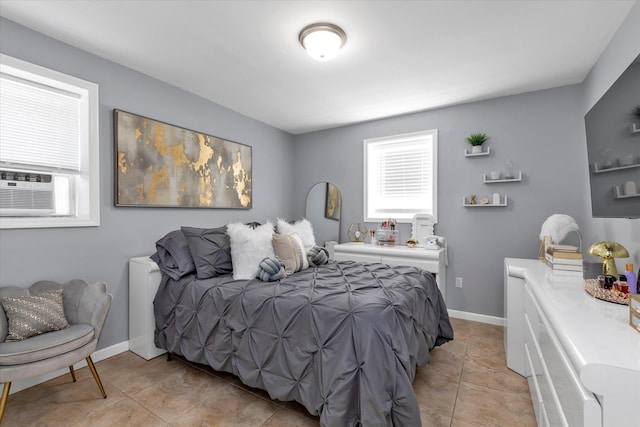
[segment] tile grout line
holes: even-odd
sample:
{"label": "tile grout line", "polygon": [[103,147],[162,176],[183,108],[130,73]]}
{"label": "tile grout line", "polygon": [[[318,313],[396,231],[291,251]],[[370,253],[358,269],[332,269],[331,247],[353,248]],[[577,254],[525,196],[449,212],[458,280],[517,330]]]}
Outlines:
{"label": "tile grout line", "polygon": [[466,355],[468,347],[469,334],[465,340],[465,344],[464,351],[461,369],[458,379],[455,399],[453,409],[451,415],[450,427],[453,425],[454,419],[455,410],[458,402],[458,398],[461,384],[462,380],[462,376],[464,371],[464,367],[466,360]]}

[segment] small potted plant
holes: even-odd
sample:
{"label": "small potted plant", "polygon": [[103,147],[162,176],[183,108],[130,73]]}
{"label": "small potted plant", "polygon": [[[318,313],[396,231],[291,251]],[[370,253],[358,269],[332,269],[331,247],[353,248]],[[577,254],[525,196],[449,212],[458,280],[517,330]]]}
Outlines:
{"label": "small potted plant", "polygon": [[472,145],[471,153],[479,153],[483,152],[482,144],[486,142],[490,138],[484,133],[474,133],[467,137],[467,141]]}

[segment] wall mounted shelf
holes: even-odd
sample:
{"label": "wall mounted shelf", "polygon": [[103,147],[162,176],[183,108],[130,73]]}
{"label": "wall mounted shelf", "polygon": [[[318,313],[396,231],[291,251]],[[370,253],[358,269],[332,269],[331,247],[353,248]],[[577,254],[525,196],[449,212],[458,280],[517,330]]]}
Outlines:
{"label": "wall mounted shelf", "polygon": [[624,199],[631,198],[640,197],[640,193],[633,194],[629,195],[625,195],[622,189],[622,186],[615,186],[614,189],[614,198],[617,199]]}
{"label": "wall mounted shelf", "polygon": [[614,167],[604,169],[600,169],[597,163],[595,163],[593,169],[593,173],[597,173],[595,174],[601,173],[612,172],[616,171],[629,169],[638,168],[640,167],[640,163],[636,163],[631,165]]}
{"label": "wall mounted shelf", "polygon": [[494,203],[482,204],[479,203],[475,204],[470,204],[468,199],[465,197],[463,197],[463,206],[466,207],[506,207],[508,204],[508,197],[504,196],[502,200],[504,201],[499,204],[492,204]]}
{"label": "wall mounted shelf", "polygon": [[479,153],[473,153],[466,149],[465,150],[465,157],[469,157],[486,156],[490,154],[491,152],[491,148],[489,147],[488,146],[487,150]]}
{"label": "wall mounted shelf", "polygon": [[502,183],[521,182],[522,180],[522,173],[521,171],[513,178],[491,179],[490,178],[487,174],[483,174],[483,180],[485,184]]}
{"label": "wall mounted shelf", "polygon": [[640,133],[640,129],[635,123],[631,123],[633,124],[630,127],[630,133],[633,134]]}

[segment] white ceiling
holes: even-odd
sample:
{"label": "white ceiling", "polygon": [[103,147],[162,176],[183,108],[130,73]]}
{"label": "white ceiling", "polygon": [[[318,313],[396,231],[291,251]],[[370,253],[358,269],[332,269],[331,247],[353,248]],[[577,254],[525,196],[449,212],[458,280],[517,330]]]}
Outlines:
{"label": "white ceiling", "polygon": [[[484,99],[582,82],[636,1],[485,1],[481,0],[451,1],[114,1],[0,0],[0,15],[52,37],[171,84],[294,135],[359,122]],[[307,24],[322,21],[338,24],[347,34],[347,42],[340,54],[332,61],[320,62],[308,57],[298,42],[298,34]]]}

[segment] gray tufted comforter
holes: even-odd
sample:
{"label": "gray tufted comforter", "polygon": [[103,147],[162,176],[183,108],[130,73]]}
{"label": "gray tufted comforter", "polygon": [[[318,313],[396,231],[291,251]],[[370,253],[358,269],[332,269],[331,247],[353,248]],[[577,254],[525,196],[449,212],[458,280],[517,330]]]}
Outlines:
{"label": "gray tufted comforter", "polygon": [[273,399],[301,402],[311,414],[319,415],[322,426],[421,426],[420,415],[412,385],[416,367],[428,363],[430,349],[454,338],[444,302],[431,274],[414,267],[391,267],[381,264],[367,264],[351,262],[331,262],[325,265],[300,271],[280,281],[272,282],[233,280],[231,275],[198,281],[193,274],[176,281],[164,276],[154,302],[156,322],[156,345],[194,362],[210,365],[213,369],[235,374],[247,385],[266,390]]}

